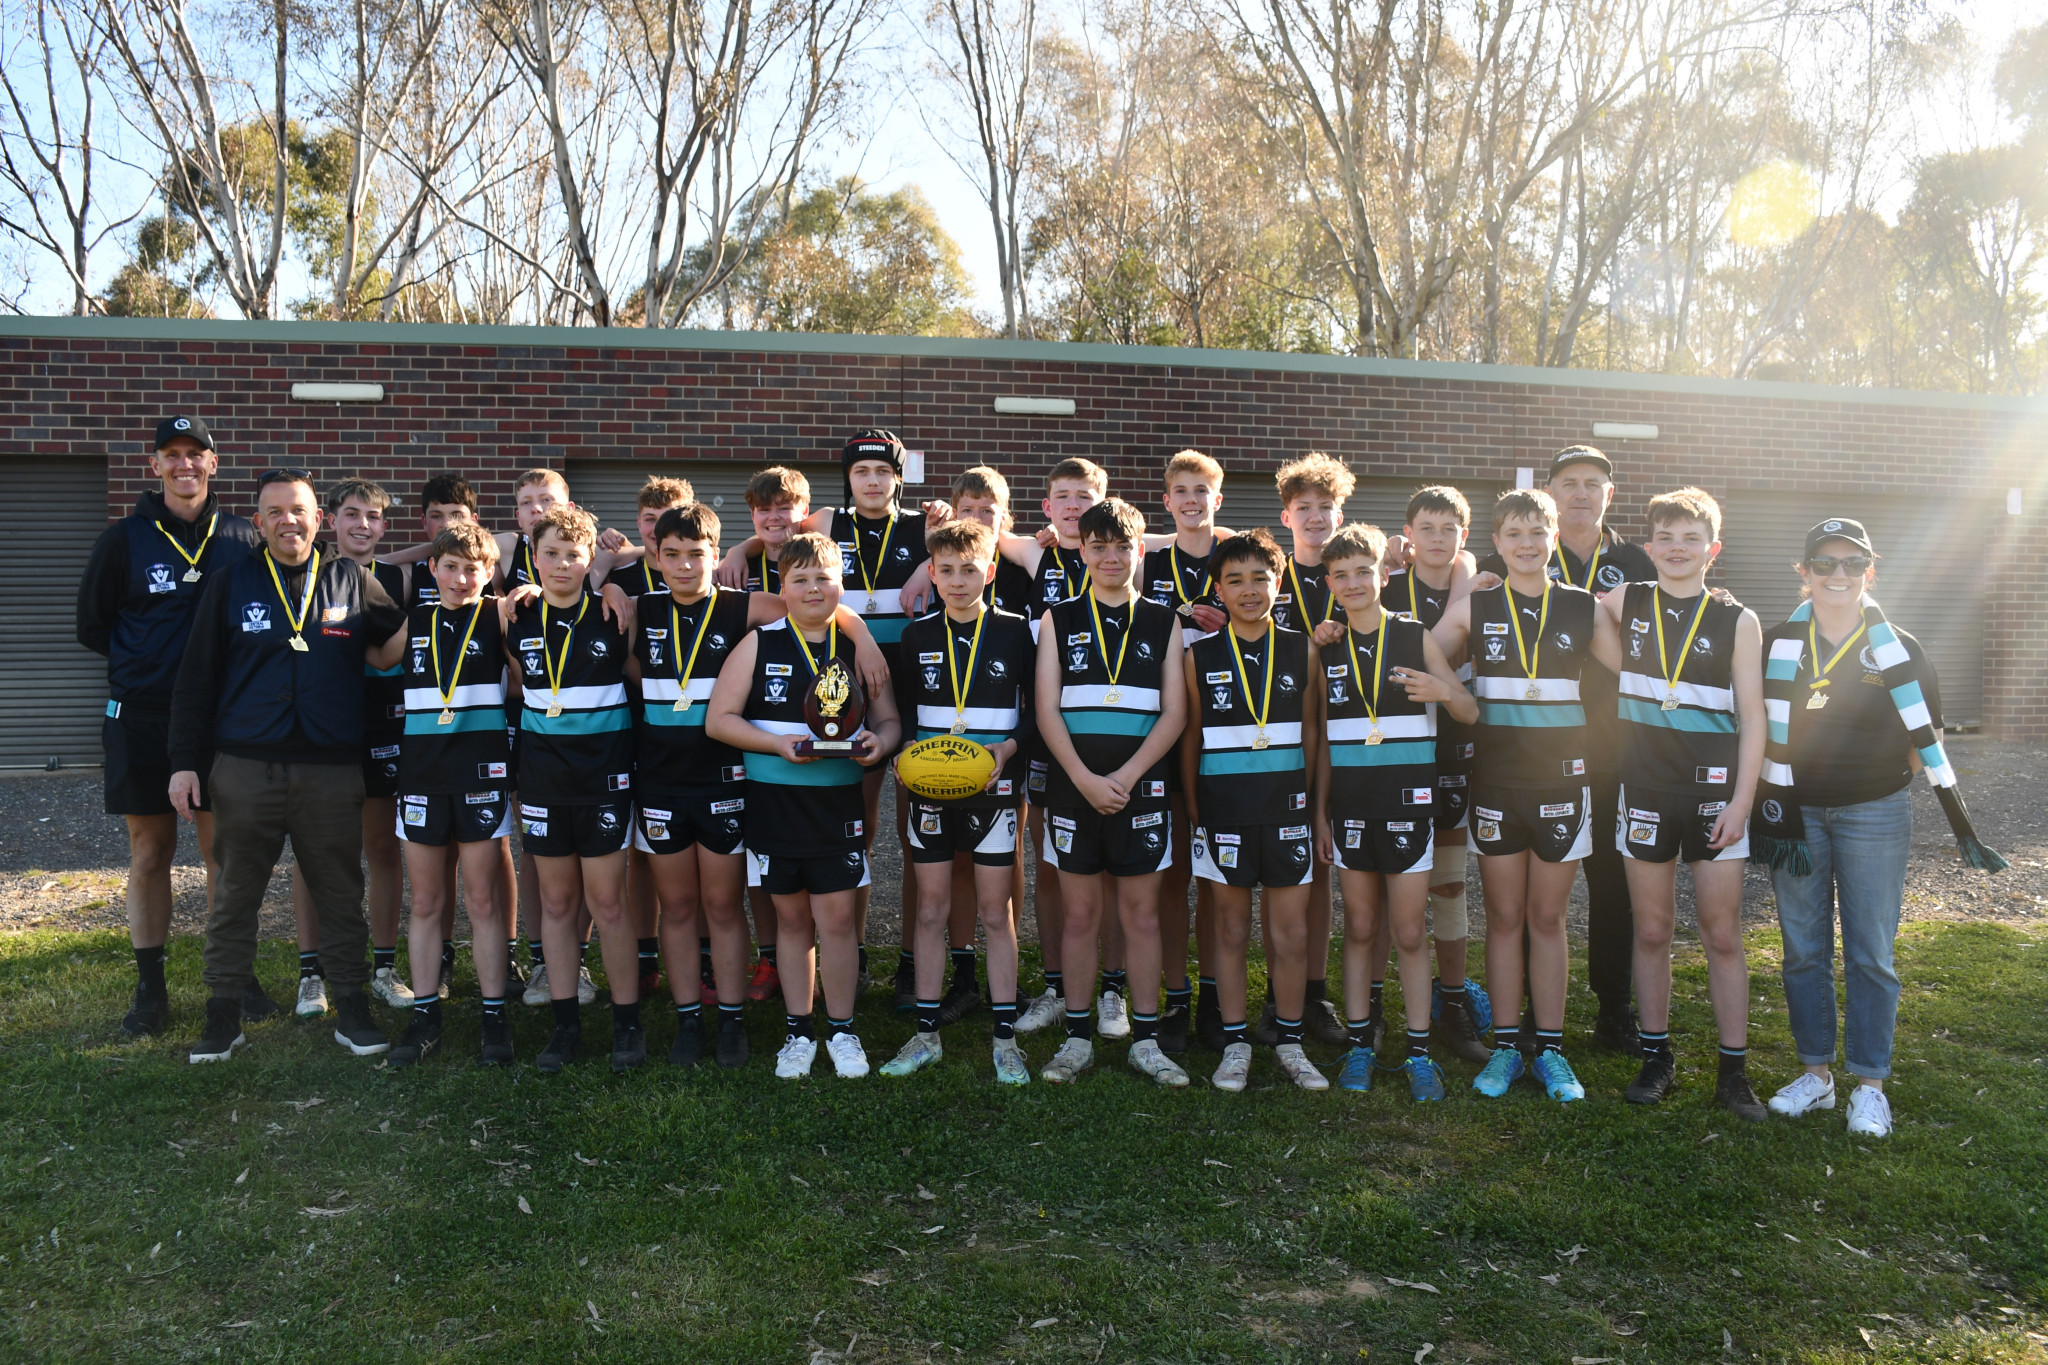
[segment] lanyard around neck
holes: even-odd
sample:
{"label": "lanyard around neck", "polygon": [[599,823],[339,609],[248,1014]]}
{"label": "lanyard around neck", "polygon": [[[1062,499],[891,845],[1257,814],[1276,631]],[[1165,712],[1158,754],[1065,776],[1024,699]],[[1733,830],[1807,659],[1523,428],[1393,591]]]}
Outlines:
{"label": "lanyard around neck", "polygon": [[1653,613],[1656,623],[1660,667],[1667,685],[1666,709],[1674,709],[1677,702],[1677,685],[1703,617],[1708,595],[1703,590],[1696,604],[1691,623],[1681,647],[1676,667],[1672,666],[1667,656],[1664,628],[1662,624],[1661,587],[1653,587]]}
{"label": "lanyard around neck", "polygon": [[[1168,545],[1172,580],[1175,593],[1180,602],[1179,610],[1182,615],[1191,615],[1193,605],[1200,598],[1207,595],[1211,579],[1207,564],[1203,568],[1201,590],[1193,597],[1189,596],[1183,587],[1176,542]],[[1212,542],[1212,555],[1215,548]]]}
{"label": "lanyard around neck", "polygon": [[155,525],[189,566],[185,581],[196,581],[200,573],[198,564],[212,538],[218,522],[217,511],[211,518],[205,535],[196,551],[189,554],[159,519]]}
{"label": "lanyard around neck", "polygon": [[[798,644],[814,679],[820,675],[821,667],[811,651],[802,629],[793,620],[790,624],[790,632]],[[837,656],[837,629],[836,615],[828,625],[825,656],[828,662]]]}
{"label": "lanyard around neck", "polygon": [[[1379,619],[1372,632],[1358,632],[1355,628],[1347,631],[1347,643],[1350,649],[1354,679],[1358,680],[1361,703],[1366,705],[1370,732],[1366,743],[1379,743],[1381,735],[1377,722],[1381,682],[1386,670],[1389,636],[1388,625],[1389,615],[1382,604],[1379,614]],[[1357,639],[1361,633],[1378,636],[1374,653],[1375,667],[1368,701],[1357,651]]]}
{"label": "lanyard around neck", "polygon": [[542,627],[542,654],[553,699],[550,714],[559,714],[561,681],[566,674],[567,662],[573,643],[576,629],[587,610],[590,598],[586,592],[580,599],[576,616],[570,619],[563,643],[559,651],[559,658],[549,649],[548,638],[550,631],[549,613],[550,605],[543,599],[541,607]]}
{"label": "lanyard around neck", "polygon": [[[1294,591],[1294,603],[1304,622],[1309,621],[1309,613],[1305,599],[1303,586],[1298,574],[1295,559],[1290,555],[1287,562],[1290,578]],[[1322,616],[1323,622],[1333,619],[1335,604],[1334,595],[1326,592],[1326,601]]]}
{"label": "lanyard around neck", "polygon": [[443,609],[438,604],[433,610],[432,628],[430,632],[430,651],[436,692],[444,704],[438,724],[453,724],[452,700],[457,688],[462,667],[481,612],[483,601],[481,595],[472,608],[472,612],[447,683],[443,685],[438,649],[439,619]]}
{"label": "lanyard around neck", "polygon": [[951,619],[947,618],[945,634],[949,680],[955,712],[952,734],[964,733],[967,728],[965,717],[967,699],[971,687],[980,644],[988,610],[984,607],[977,614],[964,678],[957,668],[957,644]]}
{"label": "lanyard around neck", "polygon": [[1516,607],[1513,590],[1510,585],[1502,584],[1508,613],[1515,637],[1519,663],[1531,684],[1531,700],[1536,690],[1541,646],[1547,623],[1547,612],[1552,589],[1552,582],[1546,577],[1533,649],[1525,647],[1524,638],[1519,625],[1519,613]]}
{"label": "lanyard around neck", "polygon": [[320,562],[320,552],[315,548],[306,566],[305,587],[297,613],[294,614],[291,603],[284,590],[274,558],[266,550],[265,561],[292,633],[288,642],[293,649],[303,651],[307,648],[303,638],[303,628],[315,590]]}
{"label": "lanyard around neck", "polygon": [[1256,731],[1253,747],[1262,749],[1268,746],[1266,728],[1271,709],[1273,675],[1277,671],[1274,653],[1277,648],[1277,630],[1269,621],[1266,633],[1267,655],[1265,659],[1262,696],[1257,709],[1253,708],[1251,685],[1237,633],[1233,627],[1226,626],[1225,631],[1230,641],[1247,710],[1251,712]]}
{"label": "lanyard around neck", "polygon": [[1831,686],[1829,676],[1836,665],[1867,631],[1867,621],[1861,624],[1836,651],[1823,668],[1820,662],[1820,653],[1815,620],[1809,616],[1809,639],[1814,679],[1809,685],[1810,690]]}
{"label": "lanyard around neck", "polygon": [[1097,646],[1108,676],[1109,692],[1105,698],[1113,702],[1119,699],[1119,680],[1131,637],[1137,626],[1135,603],[1125,603],[1130,613],[1114,666],[1110,662],[1102,619],[1097,598],[1090,592],[1087,597],[1095,630]]}
{"label": "lanyard around neck", "polygon": [[877,581],[882,573],[898,516],[897,511],[891,510],[878,550],[874,569],[871,575],[860,547],[860,519],[857,513],[850,513],[853,523],[855,535],[855,557],[871,604]]}
{"label": "lanyard around neck", "polygon": [[670,647],[672,662],[677,663],[678,697],[673,709],[677,711],[687,711],[691,705],[687,690],[694,664],[706,636],[715,606],[718,587],[714,582],[703,601],[703,610],[692,645],[686,660],[676,651],[680,638],[679,610],[672,593],[670,609],[671,620]]}
{"label": "lanyard around neck", "polygon": [[1570,571],[1564,556],[1565,550],[1561,539],[1554,551],[1561,574],[1567,584],[1580,587],[1588,591],[1592,590],[1593,581],[1604,549],[1605,535],[1604,530],[1586,567],[1585,579],[1582,583],[1572,584]]}

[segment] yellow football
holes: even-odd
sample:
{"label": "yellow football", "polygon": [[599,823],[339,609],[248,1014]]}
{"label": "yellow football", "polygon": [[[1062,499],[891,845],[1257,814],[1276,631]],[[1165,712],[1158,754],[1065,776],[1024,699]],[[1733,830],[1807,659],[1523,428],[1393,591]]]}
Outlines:
{"label": "yellow football", "polygon": [[994,775],[996,766],[993,751],[967,738],[948,734],[937,736],[913,743],[900,752],[896,761],[897,780],[912,793],[930,800],[950,800],[972,795],[980,791]]}

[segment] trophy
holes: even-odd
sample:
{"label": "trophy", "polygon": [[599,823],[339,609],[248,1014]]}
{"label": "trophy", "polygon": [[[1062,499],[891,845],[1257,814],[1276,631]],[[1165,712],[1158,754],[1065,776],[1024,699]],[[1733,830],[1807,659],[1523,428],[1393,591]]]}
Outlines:
{"label": "trophy", "polygon": [[799,742],[796,752],[807,757],[852,757],[854,737],[859,731],[866,712],[866,702],[860,683],[844,661],[836,657],[829,660],[817,675],[803,702],[803,715],[813,735]]}

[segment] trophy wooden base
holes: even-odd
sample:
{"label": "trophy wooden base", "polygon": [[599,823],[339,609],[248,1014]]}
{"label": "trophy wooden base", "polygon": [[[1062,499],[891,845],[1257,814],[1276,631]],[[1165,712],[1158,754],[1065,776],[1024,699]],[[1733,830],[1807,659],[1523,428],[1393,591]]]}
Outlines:
{"label": "trophy wooden base", "polygon": [[828,740],[813,738],[806,738],[799,741],[796,747],[797,755],[804,757],[851,757],[855,747],[853,740]]}

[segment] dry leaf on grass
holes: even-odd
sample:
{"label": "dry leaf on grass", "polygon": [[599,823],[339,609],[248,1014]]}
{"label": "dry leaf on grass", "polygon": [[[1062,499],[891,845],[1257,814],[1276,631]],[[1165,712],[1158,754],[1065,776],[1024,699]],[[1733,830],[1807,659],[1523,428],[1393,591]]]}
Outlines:
{"label": "dry leaf on grass", "polygon": [[1035,1330],[1049,1327],[1057,1324],[1060,1320],[1056,1317],[1050,1317],[1037,1320],[1030,1324],[1031,1329]]}
{"label": "dry leaf on grass", "polygon": [[517,1197],[517,1208],[524,1214],[531,1214],[532,1210],[528,1200],[522,1195]]}
{"label": "dry leaf on grass", "polygon": [[1440,1292],[1437,1287],[1426,1282],[1412,1281],[1390,1277],[1385,1277],[1388,1284],[1397,1287],[1417,1290],[1435,1294]]}

